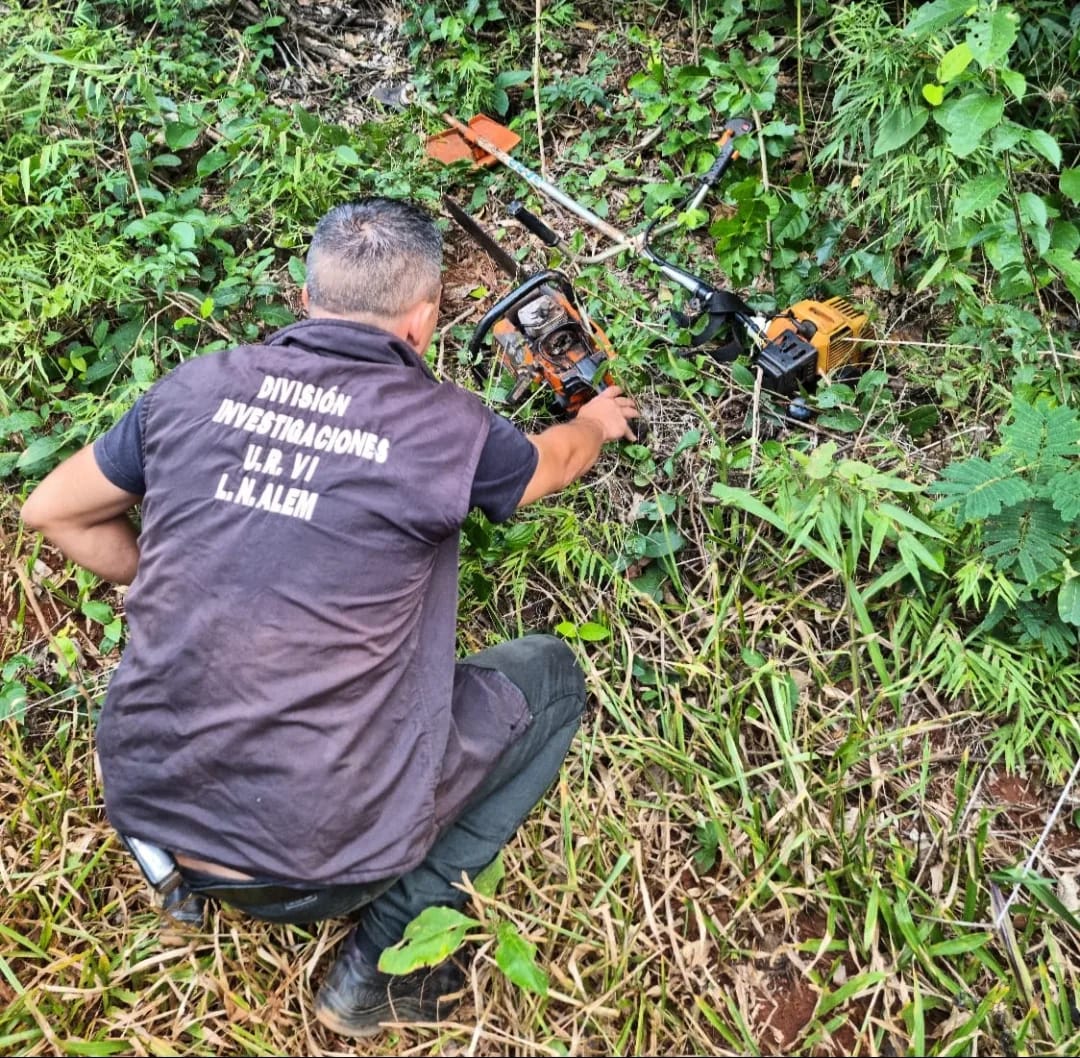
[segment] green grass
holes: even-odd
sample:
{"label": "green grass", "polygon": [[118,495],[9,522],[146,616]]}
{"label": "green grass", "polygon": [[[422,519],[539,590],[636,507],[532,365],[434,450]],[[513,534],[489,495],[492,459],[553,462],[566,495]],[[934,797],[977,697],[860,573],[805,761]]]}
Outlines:
{"label": "green grass", "polygon": [[[1013,394],[1068,405],[1077,376],[1044,356],[1047,321],[1067,333],[1076,303],[1047,256],[1039,296],[1003,282],[993,256],[956,258],[916,292],[941,235],[937,178],[952,156],[868,155],[891,88],[865,75],[896,60],[873,49],[890,35],[869,5],[847,5],[796,26],[776,4],[699,5],[682,21],[647,4],[547,3],[540,35],[545,158],[561,184],[629,229],[679,192],[683,167],[708,157],[711,108],[758,110],[765,153],[734,172],[735,191],[707,225],[673,234],[671,254],[708,272],[748,277],[755,303],[853,291],[872,311],[881,345],[872,373],[819,390],[820,417],[806,427],[787,422],[746,372],[679,360],[651,340],[671,330],[656,308],[668,298],[653,270],[623,262],[585,269],[578,284],[621,352],[623,375],[648,414],[647,443],[610,450],[586,482],[496,528],[474,519],[465,532],[459,646],[463,652],[532,629],[556,630],[575,646],[586,672],[592,706],[560,779],[505,852],[498,888],[473,894],[477,930],[466,998],[455,1021],[349,1047],[314,1023],[310,1003],[345,924],[275,928],[219,908],[201,933],[165,931],[134,867],[107,826],[93,753],[93,718],[120,651],[124,600],[17,525],[18,499],[53,463],[109,425],[152,380],[186,357],[259,336],[291,318],[305,235],[324,208],[353,193],[410,194],[432,205],[445,185],[490,223],[522,188],[505,172],[448,172],[425,162],[419,115],[386,116],[365,98],[369,85],[404,62],[437,73],[426,89],[442,106],[506,104],[533,165],[539,131],[530,82],[494,74],[533,68],[536,33],[522,5],[418,5],[400,40],[359,22],[352,36],[305,37],[312,13],[280,3],[283,24],[250,25],[254,7],[229,22],[215,4],[45,2],[1,14],[0,342],[21,352],[0,362],[0,531],[12,567],[0,578],[2,768],[0,772],[0,1052],[31,1054],[1068,1054],[1080,1049],[1075,790],[1027,876],[1019,869],[1040,837],[1076,758],[1080,657],[978,627],[989,605],[1019,589],[923,491],[947,463],[993,446]],[[499,284],[478,254],[451,236],[440,368],[470,385],[458,348]],[[514,985],[497,965],[498,933],[510,927],[536,948],[548,995]],[[361,56],[349,69],[297,65],[289,35]],[[840,158],[873,168],[857,231],[837,204],[852,187]],[[1017,189],[1064,206],[1028,157]],[[1045,125],[1066,145],[1076,115],[1064,104]],[[1003,929],[994,929],[996,889],[1006,897],[1019,890]],[[1066,39],[1054,36],[1054,74],[1069,78]],[[1046,118],[1033,100],[1013,116],[1034,125]],[[608,111],[580,77],[599,71]]]}

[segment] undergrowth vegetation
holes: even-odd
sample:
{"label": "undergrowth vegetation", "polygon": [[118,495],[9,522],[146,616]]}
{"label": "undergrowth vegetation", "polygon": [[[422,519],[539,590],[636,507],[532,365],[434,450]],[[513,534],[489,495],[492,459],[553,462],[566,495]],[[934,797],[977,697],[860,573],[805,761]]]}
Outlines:
{"label": "undergrowth vegetation", "polygon": [[[296,317],[306,236],[327,207],[357,194],[409,195],[436,211],[448,191],[531,265],[561,264],[619,351],[618,373],[646,411],[647,435],[608,454],[588,481],[498,527],[473,514],[463,535],[461,650],[534,628],[554,629],[579,650],[595,705],[558,786],[475,893],[471,914],[417,933],[428,953],[473,944],[472,992],[458,1023],[389,1035],[363,1053],[1065,1054],[1080,1051],[1080,832],[1074,820],[1080,686],[1080,322],[1080,9],[1038,0],[674,2],[430,0],[383,13],[270,0],[226,7],[201,0],[38,0],[0,11],[0,478],[4,479],[0,713],[4,734],[0,1051],[34,1054],[324,1053],[342,1045],[310,1020],[310,994],[342,929],[268,927],[219,910],[203,935],[165,938],[104,818],[92,753],[93,721],[125,637],[122,593],[75,568],[18,524],[17,504],[37,479],[116,420],[140,393],[181,360],[262,336]],[[408,78],[435,109],[496,115],[523,137],[515,155],[614,224],[633,232],[655,217],[670,223],[664,253],[771,313],[805,297],[843,295],[872,317],[866,371],[820,381],[808,422],[759,387],[751,363],[722,366],[687,347],[678,294],[650,264],[616,255],[505,170],[439,166],[424,156],[424,137],[442,127],[417,106],[390,112],[370,96],[376,82]],[[429,354],[435,371],[472,386],[463,348],[480,313],[508,288],[479,251],[450,228],[443,334]],[[712,160],[724,120],[753,119],[724,182],[697,210],[677,209]],[[547,259],[504,214],[519,197],[566,237]]]}

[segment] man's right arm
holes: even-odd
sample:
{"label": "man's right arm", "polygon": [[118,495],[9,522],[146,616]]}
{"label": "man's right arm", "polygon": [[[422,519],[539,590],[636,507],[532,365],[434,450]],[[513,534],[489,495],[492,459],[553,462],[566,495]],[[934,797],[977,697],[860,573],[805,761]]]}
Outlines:
{"label": "man's right arm", "polygon": [[127,513],[141,498],[118,487],[105,477],[98,465],[91,446],[87,446],[52,471],[23,504],[21,516],[28,527],[39,531],[68,558],[101,577],[118,584],[129,584],[135,575],[140,558],[136,531]]}
{"label": "man's right arm", "polygon": [[519,502],[519,507],[559,491],[582,476],[595,464],[605,443],[620,439],[635,440],[630,421],[639,415],[633,400],[623,395],[619,387],[612,385],[582,407],[573,420],[553,426],[529,439],[540,455],[537,466]]}

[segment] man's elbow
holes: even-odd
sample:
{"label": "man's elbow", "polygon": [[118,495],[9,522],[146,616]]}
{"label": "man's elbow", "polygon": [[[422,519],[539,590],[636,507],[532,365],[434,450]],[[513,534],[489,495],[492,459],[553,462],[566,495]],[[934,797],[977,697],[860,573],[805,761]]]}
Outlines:
{"label": "man's elbow", "polygon": [[52,496],[47,494],[51,491],[40,486],[26,498],[21,507],[20,514],[22,522],[31,530],[41,534],[50,541],[54,541],[59,533],[63,531],[65,523],[62,512],[58,510]]}
{"label": "man's elbow", "polygon": [[36,489],[23,503],[20,510],[20,517],[22,521],[29,529],[48,535],[50,520],[46,504],[42,500]]}

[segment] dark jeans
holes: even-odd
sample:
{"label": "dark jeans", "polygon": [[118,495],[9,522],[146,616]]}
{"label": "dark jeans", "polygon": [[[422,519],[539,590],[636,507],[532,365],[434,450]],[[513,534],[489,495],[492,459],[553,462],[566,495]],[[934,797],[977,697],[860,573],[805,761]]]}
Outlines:
{"label": "dark jeans", "polygon": [[463,873],[472,879],[493,861],[555,779],[578,727],[585,697],[583,675],[571,650],[562,641],[547,635],[532,635],[487,649],[458,663],[501,672],[520,688],[529,706],[532,719],[522,734],[501,756],[457,817],[442,830],[423,862],[401,877],[375,883],[335,886],[298,892],[280,901],[250,905],[243,899],[244,889],[264,887],[265,882],[227,882],[186,871],[191,890],[230,889],[237,899],[222,898],[256,917],[275,922],[300,924],[353,914],[366,938],[379,949],[394,945],[402,938],[406,925],[427,907],[442,905],[462,907],[468,898],[456,886]]}

